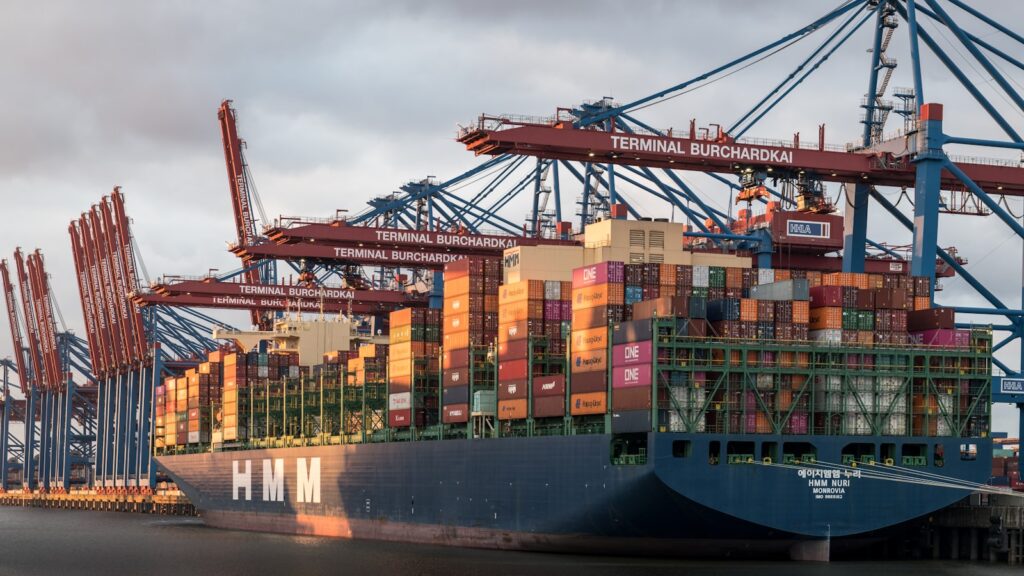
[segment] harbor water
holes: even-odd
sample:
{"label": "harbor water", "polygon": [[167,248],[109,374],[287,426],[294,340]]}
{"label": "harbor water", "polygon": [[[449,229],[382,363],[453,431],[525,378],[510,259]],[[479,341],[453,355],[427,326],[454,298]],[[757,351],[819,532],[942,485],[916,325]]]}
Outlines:
{"label": "harbor water", "polygon": [[571,571],[584,571],[588,576],[617,575],[731,575],[772,576],[818,574],[858,576],[882,572],[926,576],[965,576],[1019,573],[1019,568],[987,563],[910,561],[834,562],[830,564],[752,561],[692,561],[658,558],[629,558],[506,552],[367,541],[358,541],[219,530],[205,527],[199,518],[13,508],[0,508],[0,576],[15,575],[190,575],[275,575],[366,574],[459,576],[464,574],[517,575],[554,574],[563,576]]}

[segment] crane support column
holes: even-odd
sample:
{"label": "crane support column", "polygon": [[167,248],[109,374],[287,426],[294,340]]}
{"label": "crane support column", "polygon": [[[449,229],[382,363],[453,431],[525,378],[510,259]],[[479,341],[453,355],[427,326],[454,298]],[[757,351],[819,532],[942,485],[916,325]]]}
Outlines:
{"label": "crane support column", "polygon": [[842,267],[843,272],[864,272],[869,195],[869,185],[862,183],[857,183],[854,187],[853,194],[846,193],[847,202],[844,213],[844,245]]}
{"label": "crane support column", "polygon": [[944,138],[942,131],[942,121],[943,109],[941,104],[930,103],[922,105],[919,116],[920,120],[920,130],[917,136],[918,142],[918,153],[912,162],[916,164],[916,178],[914,198],[914,235],[911,266],[911,275],[928,277],[933,285],[935,280],[935,266],[937,251],[937,233],[941,184],[941,173],[946,159],[942,149]]}
{"label": "crane support column", "polygon": [[[855,185],[852,196],[848,193],[844,216],[844,244],[842,268],[843,272],[863,272],[864,268],[868,211],[869,187],[866,183],[860,182]],[[868,89],[866,94],[864,128],[862,142],[863,146],[870,146],[872,142],[872,131],[876,121],[876,105],[878,86],[878,73],[880,68],[884,25],[886,15],[885,0],[882,1],[877,10]]]}
{"label": "crane support column", "polygon": [[3,399],[2,414],[0,414],[0,492],[7,490],[8,474],[8,467],[10,462],[9,451],[10,417],[12,399],[10,395],[9,378],[9,366],[5,363],[3,367],[2,385]]}

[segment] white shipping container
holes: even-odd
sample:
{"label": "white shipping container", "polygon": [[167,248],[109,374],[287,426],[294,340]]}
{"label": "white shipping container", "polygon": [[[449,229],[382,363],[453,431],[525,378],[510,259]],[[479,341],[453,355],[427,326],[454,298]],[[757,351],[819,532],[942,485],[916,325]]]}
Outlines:
{"label": "white shipping container", "polygon": [[883,424],[882,434],[884,435],[903,436],[907,434],[907,416],[903,414],[892,414]]}
{"label": "white shipping container", "polygon": [[544,283],[544,298],[547,300],[559,300],[561,297],[561,282],[554,280],[546,280]]}
{"label": "white shipping container", "polygon": [[813,330],[808,333],[811,340],[818,343],[833,344],[842,344],[842,330],[834,329],[827,329],[825,330]]}
{"label": "white shipping container", "polygon": [[874,379],[870,377],[852,377],[851,387],[858,392],[873,392]]}
{"label": "white shipping container", "polygon": [[845,433],[857,435],[867,435],[872,433],[871,427],[867,418],[863,414],[849,413],[844,416],[844,423]]}
{"label": "white shipping container", "polygon": [[761,268],[758,269],[757,284],[766,284],[775,282],[775,274],[774,269],[769,269]]}
{"label": "white shipping container", "polygon": [[761,390],[774,390],[774,378],[772,374],[756,374],[756,389]]}
{"label": "white shipping container", "polygon": [[886,377],[877,377],[879,391],[892,392],[897,392],[903,384],[904,380],[898,377],[884,376]]}
{"label": "white shipping container", "polygon": [[298,365],[290,365],[289,368],[289,378],[296,379],[300,377],[300,371]]}
{"label": "white shipping container", "polygon": [[200,431],[188,432],[187,441],[190,444],[195,444],[200,442]]}
{"label": "white shipping container", "polygon": [[844,411],[844,404],[842,395],[837,392],[816,392],[814,402],[816,410],[839,413]]}
{"label": "white shipping container", "polygon": [[838,376],[824,376],[820,375],[815,377],[814,388],[815,391],[821,390],[838,391],[842,391],[842,377]]}
{"label": "white shipping container", "polygon": [[693,277],[693,287],[705,288],[709,287],[710,279],[710,267],[705,265],[695,265],[692,267]]}
{"label": "white shipping container", "polygon": [[269,378],[269,366],[262,365],[257,367],[257,378]]}
{"label": "white shipping container", "polygon": [[402,393],[389,394],[389,410],[403,410],[411,408],[411,392],[404,392]]}

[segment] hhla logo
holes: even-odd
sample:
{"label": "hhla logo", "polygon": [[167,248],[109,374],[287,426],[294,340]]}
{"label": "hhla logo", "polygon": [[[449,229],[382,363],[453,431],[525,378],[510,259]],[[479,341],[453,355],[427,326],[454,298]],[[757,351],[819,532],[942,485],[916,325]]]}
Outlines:
{"label": "hhla logo", "polygon": [[[309,458],[308,467],[306,458],[297,458],[295,462],[296,492],[296,500],[300,503],[321,503],[321,490],[320,457]],[[263,502],[284,502],[285,498],[284,490],[285,470],[284,459],[263,459],[262,498]],[[252,460],[233,460],[232,465],[232,500],[240,500],[242,492],[246,501],[252,500]],[[244,469],[239,465],[244,463]]]}

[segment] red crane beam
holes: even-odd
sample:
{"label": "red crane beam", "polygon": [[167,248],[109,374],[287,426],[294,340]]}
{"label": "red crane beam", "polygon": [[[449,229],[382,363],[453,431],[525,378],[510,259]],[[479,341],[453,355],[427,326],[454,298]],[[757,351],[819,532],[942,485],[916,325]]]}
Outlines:
{"label": "red crane beam", "polygon": [[[125,294],[131,294],[137,291],[140,286],[132,245],[129,224],[124,204],[124,199],[119,187],[115,187],[111,197],[118,238],[118,242],[122,256],[123,271],[127,288]],[[136,354],[139,358],[148,358],[148,349],[144,323],[142,316],[138,309],[131,306],[131,319],[136,337],[134,343]]]}
{"label": "red crane beam", "polygon": [[[223,100],[218,111],[218,118],[220,127],[234,215],[238,247],[245,248],[257,244],[257,233],[255,229],[255,220],[252,209],[250,191],[242,153],[244,142],[238,137],[236,121],[236,112],[231,106],[231,100]],[[260,283],[260,275],[257,269],[251,268],[245,272],[246,281],[255,284]],[[252,311],[251,320],[254,325],[265,324],[259,313]],[[247,255],[242,255],[243,263],[249,264],[251,261]]]}
{"label": "red crane beam", "polygon": [[278,244],[316,243],[337,246],[389,248],[427,248],[439,250],[456,250],[465,255],[501,255],[503,250],[517,246],[548,245],[578,245],[575,241],[516,236],[405,230],[357,226],[351,226],[342,221],[331,223],[302,223],[291,226],[267,229],[267,237]]}
{"label": "red crane beam", "polygon": [[118,312],[117,296],[112,275],[110,259],[106,249],[106,231],[103,227],[97,206],[93,206],[87,214],[91,226],[94,255],[100,280],[99,289],[103,292],[104,304],[104,311],[108,324],[110,336],[110,343],[115,369],[124,369],[128,364],[121,324]]}
{"label": "red crane beam", "polygon": [[113,212],[110,200],[104,197],[99,206],[107,245],[106,249],[110,263],[109,267],[113,281],[111,290],[114,294],[117,307],[114,312],[118,315],[121,328],[122,345],[125,352],[126,359],[133,364],[141,362],[143,358],[137,346],[136,323],[133,317],[135,310],[134,306],[126,296],[134,290],[129,287],[126,275],[124,260],[126,256],[120,243],[120,235],[114,224]]}
{"label": "red crane beam", "polygon": [[248,247],[240,251],[247,256],[293,260],[304,259],[308,261],[377,265],[439,270],[443,269],[444,265],[466,256],[463,250],[449,249],[428,250],[423,247],[411,248],[397,248],[342,246],[335,246],[306,243],[302,244],[264,244]]}
{"label": "red crane beam", "polygon": [[37,250],[27,256],[28,281],[32,287],[32,303],[36,313],[37,327],[41,348],[40,353],[45,369],[42,384],[44,389],[51,390],[59,390],[63,382],[60,365],[59,351],[56,342],[56,326],[48,287],[48,283],[40,251]]}
{"label": "red crane beam", "polygon": [[248,297],[252,296],[290,299],[329,300],[344,302],[351,300],[358,303],[375,304],[397,304],[426,302],[426,298],[421,296],[413,296],[404,292],[380,290],[356,290],[337,287],[310,287],[298,285],[267,285],[219,281],[212,279],[171,281],[154,284],[151,288],[154,293],[164,295],[194,294],[216,296]]}
{"label": "red crane beam", "polygon": [[29,282],[23,255],[19,247],[14,253],[21,303],[28,336],[28,346],[32,377],[31,388],[41,390],[45,371],[42,357],[40,353],[41,347],[34,307],[32,305],[31,287]]}
{"label": "red crane beam", "polygon": [[165,295],[148,293],[135,295],[132,300],[140,307],[157,305],[240,310],[311,312],[337,313],[350,311],[354,314],[371,314],[385,312],[411,306],[425,306],[427,301],[412,301],[399,304],[352,302],[350,308],[348,300],[324,299],[292,299],[267,296],[235,296],[211,294],[185,294]]}
{"label": "red crane beam", "polygon": [[2,279],[4,294],[12,340],[15,351],[15,360],[19,376],[19,382],[22,393],[27,395],[28,391],[29,374],[28,361],[25,355],[25,346],[17,311],[17,299],[10,278],[10,273],[7,260],[0,260],[0,275]]}
{"label": "red crane beam", "polygon": [[98,375],[106,373],[107,368],[104,356],[101,352],[100,334],[98,314],[91,287],[91,282],[80,227],[80,222],[72,222],[69,226],[69,235],[71,240],[73,257],[78,285],[81,304],[86,327],[88,344],[93,373]]}
{"label": "red crane beam", "polygon": [[[848,182],[865,182],[875,185],[913,187],[915,180],[915,169],[908,156],[898,158],[888,152],[848,151],[819,145],[814,149],[776,143],[761,143],[751,140],[736,141],[726,135],[711,140],[692,134],[681,137],[632,134],[625,132],[575,128],[570,122],[531,123],[482,116],[477,128],[464,130],[457,139],[477,155],[515,154],[562,160],[621,164],[702,172],[731,173],[744,166],[764,167],[795,172],[802,170],[812,172],[823,181]],[[996,161],[989,163],[966,161],[957,165],[982,188],[992,193],[1019,196],[1024,194],[1024,171],[1018,166]],[[959,180],[944,171],[942,182],[946,188],[961,188]]]}
{"label": "red crane beam", "polygon": [[87,214],[83,214],[79,221],[85,266],[88,273],[90,287],[89,291],[94,305],[95,316],[97,320],[98,335],[97,346],[101,352],[100,356],[103,360],[102,364],[104,369],[100,376],[107,376],[115,372],[117,368],[117,361],[115,357],[112,343],[113,341],[108,314],[110,308],[103,290],[100,269],[100,265],[95,253],[94,231]]}

